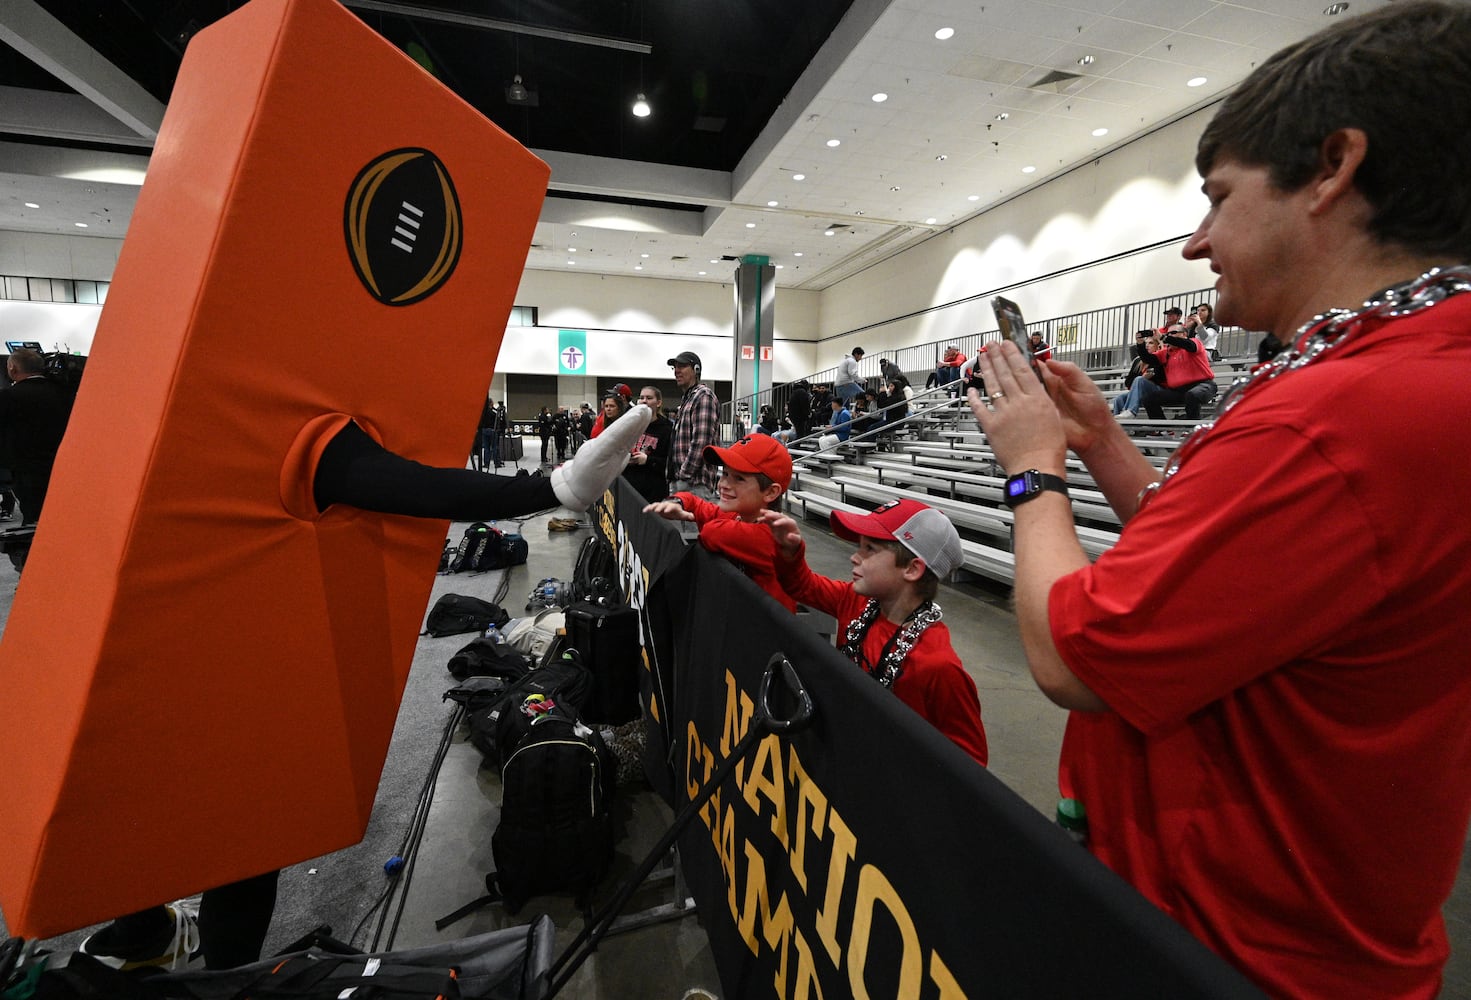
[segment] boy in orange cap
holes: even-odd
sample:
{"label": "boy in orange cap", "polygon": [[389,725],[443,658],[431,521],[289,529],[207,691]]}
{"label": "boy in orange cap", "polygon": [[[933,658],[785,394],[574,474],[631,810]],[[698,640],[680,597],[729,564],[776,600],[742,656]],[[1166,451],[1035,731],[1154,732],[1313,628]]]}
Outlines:
{"label": "boy in orange cap", "polygon": [[841,538],[856,542],[851,583],[813,574],[804,558],[805,544],[794,518],[772,511],[763,516],[776,549],[776,574],[782,588],[802,603],[836,617],[841,651],[983,766],[988,762],[988,750],[975,681],[964,671],[934,598],[940,581],[963,564],[963,552],[956,529],[942,513],[910,498],[890,502],[865,515],[833,510],[829,520],[833,531]]}
{"label": "boy in orange cap", "polygon": [[779,585],[773,566],[775,551],[771,533],[761,521],[762,514],[788,489],[792,475],[792,461],[784,444],[768,434],[756,434],[741,438],[729,447],[707,446],[703,453],[704,464],[724,466],[717,487],[718,502],[713,503],[688,492],[674,493],[666,500],[650,504],[643,509],[666,519],[692,521],[699,525],[700,544],[710,551],[727,557],[788,610],[796,612],[796,601]]}

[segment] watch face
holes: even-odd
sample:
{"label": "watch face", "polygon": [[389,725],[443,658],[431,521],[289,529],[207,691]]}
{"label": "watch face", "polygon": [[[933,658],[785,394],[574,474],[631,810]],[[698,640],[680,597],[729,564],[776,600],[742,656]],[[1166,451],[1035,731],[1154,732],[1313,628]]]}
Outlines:
{"label": "watch face", "polygon": [[1006,486],[1007,496],[1011,498],[1019,497],[1025,494],[1029,488],[1025,476],[1008,480]]}

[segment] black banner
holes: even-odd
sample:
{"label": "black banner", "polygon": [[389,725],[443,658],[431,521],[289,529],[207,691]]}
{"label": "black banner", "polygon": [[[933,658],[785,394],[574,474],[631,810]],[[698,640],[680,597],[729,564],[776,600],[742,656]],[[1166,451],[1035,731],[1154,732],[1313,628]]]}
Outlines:
{"label": "black banner", "polygon": [[775,652],[791,661],[818,708],[812,727],[793,736],[760,739],[680,837],[680,856],[712,945],[725,996],[748,998],[944,998],[996,996],[1260,997],[1254,988],[985,770],[721,559],[680,542],[674,526],[633,514],[630,500],[618,533],[664,605],[656,620],[672,634],[650,636],[675,684],[660,709],[661,730],[669,734],[674,804],[690,802],[752,723],[762,673]]}

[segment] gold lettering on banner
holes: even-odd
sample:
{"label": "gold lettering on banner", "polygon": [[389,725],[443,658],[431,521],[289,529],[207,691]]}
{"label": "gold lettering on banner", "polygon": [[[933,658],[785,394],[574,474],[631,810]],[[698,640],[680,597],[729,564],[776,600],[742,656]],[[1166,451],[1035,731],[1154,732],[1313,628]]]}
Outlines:
{"label": "gold lettering on banner", "polygon": [[849,980],[854,1000],[870,1000],[863,974],[865,969],[875,907],[881,903],[894,919],[899,929],[903,948],[895,1000],[917,1000],[920,994],[923,959],[917,932],[902,901],[887,878],[874,866],[866,864],[860,869],[848,961]]}
{"label": "gold lettering on banner", "polygon": [[856,837],[837,813],[832,811],[829,822],[832,832],[833,845],[829,863],[826,894],[821,908],[816,915],[816,930],[834,966],[838,966],[841,959],[841,948],[836,936],[837,922],[841,905],[848,864],[855,856],[857,844]]}
{"label": "gold lettering on banner", "polygon": [[804,894],[808,887],[805,863],[807,839],[804,832],[808,825],[806,816],[810,806],[811,814],[810,830],[819,842],[823,837],[827,807],[827,798],[809,778],[802,766],[795,747],[790,748],[788,769],[797,792],[796,802],[795,831],[791,841],[789,861],[793,874]]}
{"label": "gold lettering on banner", "polygon": [[781,760],[781,748],[779,738],[772,733],[761,740],[757,748],[750,778],[744,788],[744,799],[754,814],[761,816],[762,808],[759,799],[763,794],[772,807],[773,813],[770,824],[771,831],[784,849],[788,847],[788,835],[786,819],[786,798]]}
{"label": "gold lettering on banner", "polygon": [[[747,774],[742,762],[734,769],[735,789],[727,800],[718,788],[697,815],[706,828],[727,890],[727,903],[736,931],[751,955],[774,963],[773,995],[781,1000],[823,1000],[822,981],[839,982],[846,973],[849,997],[868,1000],[866,972],[877,909],[882,906],[897,929],[902,952],[895,997],[901,1000],[920,997],[926,965],[939,1000],[966,1000],[966,996],[937,951],[924,948],[905,903],[879,866],[860,857],[861,841],[803,765],[793,745],[783,762],[781,740],[770,734],[756,744]],[[685,792],[692,802],[722,760],[727,760],[752,723],[754,702],[726,670],[724,707],[716,747],[706,743],[693,719],[687,725]],[[764,853],[768,833],[782,851],[799,892],[789,893],[775,847]],[[776,863],[777,883],[769,880],[768,860]],[[851,911],[850,927],[842,928],[841,918]],[[810,943],[814,935],[823,947],[815,951]],[[890,921],[877,922],[888,933]]]}

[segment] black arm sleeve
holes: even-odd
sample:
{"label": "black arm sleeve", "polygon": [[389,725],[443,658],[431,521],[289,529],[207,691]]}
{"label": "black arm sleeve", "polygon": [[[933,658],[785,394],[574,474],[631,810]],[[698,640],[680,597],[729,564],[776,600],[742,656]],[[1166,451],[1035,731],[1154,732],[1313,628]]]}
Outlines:
{"label": "black arm sleeve", "polygon": [[376,512],[420,517],[466,521],[499,519],[529,514],[560,506],[549,479],[541,476],[495,476],[468,470],[430,467],[394,454],[375,442],[355,423],[349,423],[329,442],[320,459],[313,484],[314,498],[319,511],[338,503]]}
{"label": "black arm sleeve", "polygon": [[1200,347],[1199,343],[1195,338],[1187,336],[1179,336],[1171,335],[1164,338],[1164,342],[1172,346],[1185,349],[1192,353],[1197,353]]}

